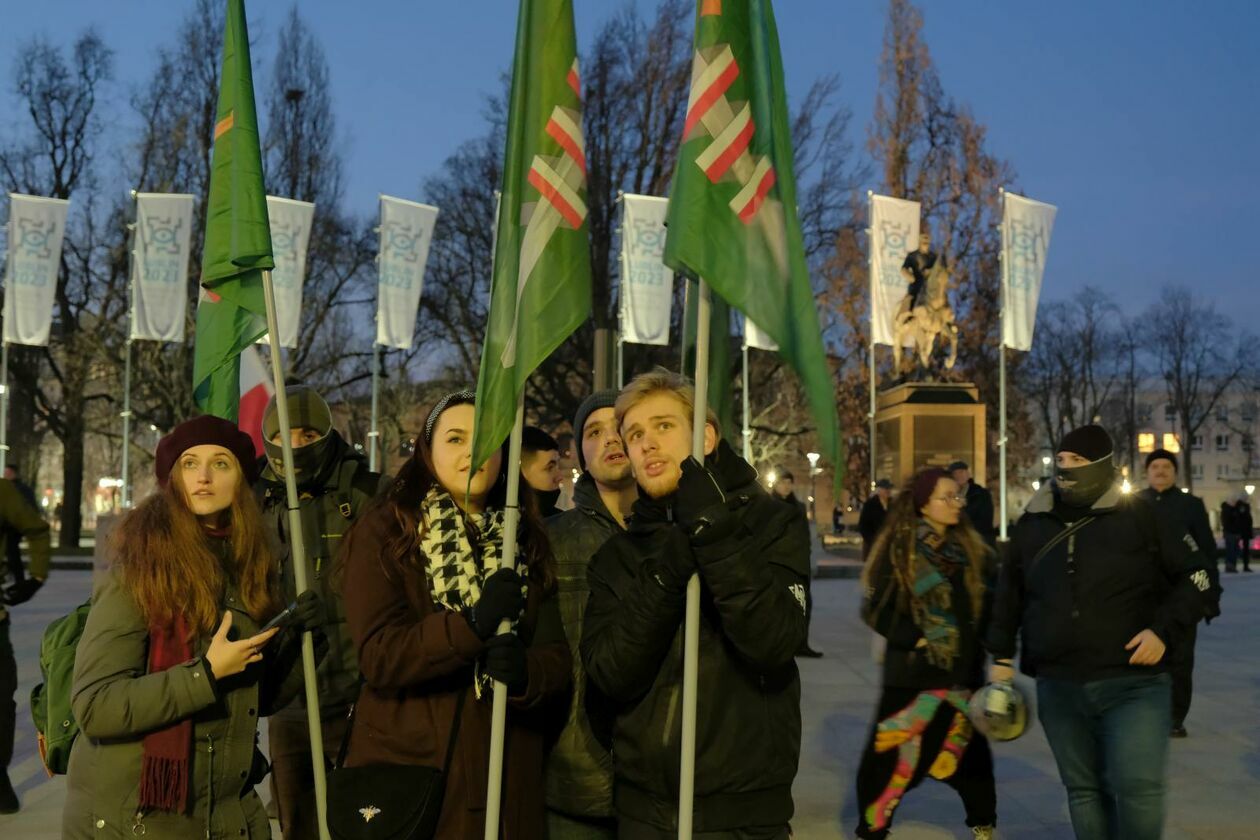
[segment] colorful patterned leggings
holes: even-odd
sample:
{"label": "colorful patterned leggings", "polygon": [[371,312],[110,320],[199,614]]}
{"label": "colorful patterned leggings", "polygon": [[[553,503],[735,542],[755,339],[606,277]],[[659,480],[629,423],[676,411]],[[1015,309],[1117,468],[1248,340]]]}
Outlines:
{"label": "colorful patterned leggings", "polygon": [[996,797],[991,754],[987,740],[973,730],[965,715],[969,693],[941,690],[919,692],[915,689],[884,687],[877,716],[859,767],[856,784],[859,813],[857,836],[879,840],[886,836],[896,809],[906,793],[929,775],[953,787],[963,800],[968,826],[994,825],[996,821]]}

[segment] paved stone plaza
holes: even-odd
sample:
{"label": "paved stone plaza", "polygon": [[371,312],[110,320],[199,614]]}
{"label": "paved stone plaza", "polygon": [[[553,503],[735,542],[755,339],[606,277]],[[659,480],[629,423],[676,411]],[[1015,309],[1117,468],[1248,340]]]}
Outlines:
{"label": "paved stone plaza", "polygon": [[[1260,836],[1260,645],[1260,575],[1225,575],[1224,616],[1200,631],[1194,704],[1187,722],[1190,738],[1172,744],[1167,839],[1238,840]],[[827,654],[822,660],[802,660],[804,745],[796,788],[796,836],[810,840],[849,837],[855,820],[853,777],[877,694],[877,668],[871,660],[870,634],[856,617],[858,587],[852,578],[816,581],[813,643]],[[59,571],[35,600],[14,610],[13,636],[19,662],[18,728],[15,759],[9,773],[24,803],[19,815],[0,817],[0,837],[4,840],[51,840],[58,837],[65,779],[48,779],[40,763],[29,719],[29,689],[38,680],[37,650],[43,626],[87,597],[90,586],[89,571]],[[996,746],[1001,836],[1015,840],[1070,838],[1065,799],[1047,746],[1038,727],[1016,742]],[[931,840],[971,837],[962,824],[963,810],[950,788],[930,781],[911,794],[899,812],[897,840]]]}

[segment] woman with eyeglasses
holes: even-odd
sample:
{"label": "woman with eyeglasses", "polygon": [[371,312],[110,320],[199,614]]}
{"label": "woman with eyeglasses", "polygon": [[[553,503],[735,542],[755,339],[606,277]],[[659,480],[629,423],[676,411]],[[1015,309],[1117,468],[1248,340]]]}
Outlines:
{"label": "woman with eyeglasses", "polygon": [[989,612],[993,551],[963,516],[964,502],[959,485],[943,470],[932,468],[918,472],[893,502],[886,523],[869,554],[862,578],[864,588],[863,619],[887,641],[878,710],[856,779],[859,809],[858,838],[884,838],[888,835],[895,810],[907,792],[929,775],[952,786],[963,800],[968,825],[976,838],[992,838],[996,819],[996,797],[991,753],[986,739],[972,729],[965,712],[972,693],[983,684],[981,637]]}

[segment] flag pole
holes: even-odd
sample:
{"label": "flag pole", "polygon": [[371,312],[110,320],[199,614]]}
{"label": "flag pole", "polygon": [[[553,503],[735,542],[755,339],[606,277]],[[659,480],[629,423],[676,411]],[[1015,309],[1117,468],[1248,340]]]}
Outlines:
{"label": "flag pole", "polygon": [[619,314],[615,348],[615,379],[616,387],[620,391],[624,383],[624,320],[626,287],[628,283],[628,258],[625,236],[625,215],[624,190],[618,190],[615,203],[621,205],[621,217],[619,225],[620,251],[619,257],[620,267],[618,295],[619,299]]}
{"label": "flag pole", "polygon": [[870,339],[868,351],[869,379],[869,409],[868,413],[869,431],[868,451],[870,492],[874,492],[877,479],[876,470],[876,424],[877,402],[875,323],[875,313],[876,309],[874,260],[875,238],[873,220],[873,191],[868,189],[868,267],[870,306]]}
{"label": "flag pole", "polygon": [[[7,466],[9,449],[7,441],[9,393],[8,372],[9,342],[5,339],[0,342],[0,468]],[[12,193],[9,193],[10,212],[6,227],[6,250],[4,284],[7,289],[12,282]],[[4,329],[6,333],[8,324],[4,323]]]}
{"label": "flag pole", "polygon": [[[691,840],[692,835],[695,770],[700,602],[700,582],[698,574],[693,574],[687,584],[684,635],[683,694],[681,725],[681,751],[679,791],[678,840]],[[697,323],[696,328],[692,456],[703,465],[705,455],[705,433],[707,418],[708,367],[710,328],[711,290],[701,278],[696,284],[697,298]]]}
{"label": "flag pole", "polygon": [[[122,419],[122,453],[121,457],[122,505],[123,509],[131,509],[130,453],[131,439],[131,393],[133,338],[135,330],[135,315],[134,258],[138,219],[130,224],[130,246],[128,250],[128,286],[129,304],[128,333],[125,343],[124,378],[123,389],[123,407],[120,415]],[[130,190],[130,196],[133,202],[138,200],[137,190]]]}
{"label": "flag pole", "polygon": [[1006,359],[1005,333],[1007,282],[1007,230],[1005,218],[1005,192],[1003,187],[999,187],[999,196],[1002,209],[1000,265],[1001,265],[1001,282],[999,316],[999,518],[999,540],[1004,544],[1007,540],[1007,454]]}
{"label": "flag pole", "polygon": [[[291,559],[297,592],[301,594],[308,589],[304,539],[301,525],[285,383],[279,344],[279,330],[271,271],[265,269],[262,274],[270,359],[274,384],[286,489]],[[319,696],[315,678],[316,666],[312,633],[308,630],[302,634],[302,659],[308,727],[314,776],[317,816],[320,840],[331,840],[327,825],[327,802],[325,766]]]}
{"label": "flag pole", "polygon": [[[495,840],[499,835],[502,783],[508,689],[504,683],[496,680],[493,684],[492,718],[484,840]],[[503,537],[503,563],[514,562],[517,548],[517,534],[520,517],[519,501],[521,449],[524,412],[524,388],[518,398],[505,468],[508,468]],[[498,635],[511,632],[511,623],[505,619],[499,624]]]}
{"label": "flag pole", "polygon": [[371,409],[370,430],[368,434],[369,444],[369,470],[377,473],[379,441],[380,436],[378,415],[380,369],[382,360],[380,343],[374,341],[371,384]]}

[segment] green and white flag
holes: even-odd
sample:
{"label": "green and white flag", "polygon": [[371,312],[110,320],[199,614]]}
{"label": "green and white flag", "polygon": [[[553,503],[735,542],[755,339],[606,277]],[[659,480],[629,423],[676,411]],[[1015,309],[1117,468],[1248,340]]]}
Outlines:
{"label": "green and white flag", "polygon": [[472,462],[475,470],[507,438],[513,425],[517,403],[529,374],[587,318],[591,307],[591,277],[586,204],[586,165],[572,0],[521,0],[509,108],[506,148],[487,328],[478,382]]}
{"label": "green and white flag", "polygon": [[201,281],[204,291],[197,310],[194,364],[194,397],[201,411],[236,422],[239,408],[240,353],[266,332],[262,271],[274,268],[247,34],[243,0],[228,0],[220,87],[215,128]]}
{"label": "green and white flag", "polygon": [[682,144],[672,187],[664,261],[674,269],[709,283],[714,293],[754,320],[801,379],[817,424],[820,446],[839,473],[843,466],[833,381],[824,348],[797,215],[792,146],[778,36],[770,0],[698,0],[692,76]]}

